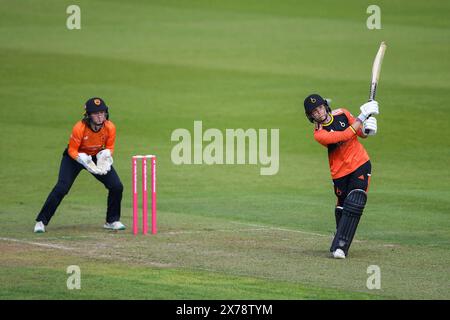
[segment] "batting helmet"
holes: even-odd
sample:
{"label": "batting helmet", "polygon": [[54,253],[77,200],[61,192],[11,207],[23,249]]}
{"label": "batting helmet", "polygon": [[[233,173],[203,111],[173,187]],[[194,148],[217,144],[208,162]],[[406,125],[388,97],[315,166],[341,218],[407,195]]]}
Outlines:
{"label": "batting helmet", "polygon": [[305,98],[304,103],[305,112],[306,116],[310,122],[314,123],[314,119],[311,115],[311,112],[316,108],[322,105],[324,105],[328,113],[331,113],[331,109],[326,99],[323,99],[320,95],[316,94],[311,94]]}

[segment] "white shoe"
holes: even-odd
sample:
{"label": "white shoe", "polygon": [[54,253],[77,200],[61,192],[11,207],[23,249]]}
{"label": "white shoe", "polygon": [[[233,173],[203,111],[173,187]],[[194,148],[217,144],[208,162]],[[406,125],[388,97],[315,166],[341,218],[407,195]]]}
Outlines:
{"label": "white shoe", "polygon": [[123,225],[120,221],[116,221],[112,223],[105,223],[104,226],[105,229],[116,230],[125,230],[126,228],[124,224]]}
{"label": "white shoe", "polygon": [[341,249],[336,249],[333,253],[333,257],[336,259],[345,259],[346,257],[344,251]]}
{"label": "white shoe", "polygon": [[40,221],[36,223],[34,228],[34,232],[37,233],[44,233],[45,231],[45,226],[42,221]]}

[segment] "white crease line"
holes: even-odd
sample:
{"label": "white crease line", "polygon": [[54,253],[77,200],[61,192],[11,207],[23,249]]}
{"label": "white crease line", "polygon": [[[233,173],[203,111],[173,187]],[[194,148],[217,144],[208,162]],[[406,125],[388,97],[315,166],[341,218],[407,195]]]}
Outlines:
{"label": "white crease line", "polygon": [[58,245],[41,243],[37,242],[26,241],[12,238],[5,238],[1,237],[0,240],[14,242],[22,243],[27,244],[44,247],[57,249],[68,250],[75,250],[75,248],[67,247]]}
{"label": "white crease line", "polygon": [[46,240],[75,240],[83,238],[92,238],[92,236],[56,236],[54,237],[45,237]]}
{"label": "white crease line", "polygon": [[328,237],[331,235],[327,235],[315,233],[289,229],[274,227],[260,225],[245,223],[232,221],[231,223],[244,225],[262,228],[266,230],[271,230],[284,231],[312,235],[324,237]]}
{"label": "white crease line", "polygon": [[213,230],[204,230],[184,231],[174,231],[164,232],[160,232],[157,234],[164,235],[168,235],[187,234],[206,233],[209,232],[235,232],[254,231],[265,231],[269,229],[265,228],[247,228],[245,229],[233,229]]}
{"label": "white crease line", "polygon": [[[264,226],[260,225],[250,224],[232,221],[231,223],[246,225],[251,226],[260,227],[264,229],[265,230],[271,230],[284,231],[298,233],[312,235],[323,237],[334,237],[334,235],[332,234],[327,235],[309,232],[304,232],[306,231],[288,229],[273,227]],[[354,239],[353,242],[356,243],[360,242],[364,242],[366,240],[362,240]]]}
{"label": "white crease line", "polygon": [[[0,237],[0,240],[5,241],[21,243],[38,246],[49,248],[64,250],[74,250],[77,252],[83,252],[79,249],[62,246],[35,242],[16,239],[12,238],[8,238]],[[118,258],[123,261],[133,260],[135,258],[129,259],[127,257],[115,255],[113,256],[103,254],[103,255],[98,254],[94,249],[92,252],[88,252],[88,257],[103,258],[110,259],[111,257]],[[144,263],[158,267],[172,267],[172,264],[167,264],[143,260],[145,259],[139,259]]]}

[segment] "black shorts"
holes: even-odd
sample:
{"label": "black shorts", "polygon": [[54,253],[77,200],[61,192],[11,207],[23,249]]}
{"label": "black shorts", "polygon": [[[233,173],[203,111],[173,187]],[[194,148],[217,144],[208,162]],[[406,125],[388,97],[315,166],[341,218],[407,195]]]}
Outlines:
{"label": "black shorts", "polygon": [[348,193],[352,190],[357,189],[361,189],[367,192],[370,181],[371,173],[371,165],[370,160],[365,163],[359,167],[353,172],[347,175],[337,179],[333,179],[334,189],[335,194],[338,198],[337,202],[337,206],[343,206],[344,201]]}

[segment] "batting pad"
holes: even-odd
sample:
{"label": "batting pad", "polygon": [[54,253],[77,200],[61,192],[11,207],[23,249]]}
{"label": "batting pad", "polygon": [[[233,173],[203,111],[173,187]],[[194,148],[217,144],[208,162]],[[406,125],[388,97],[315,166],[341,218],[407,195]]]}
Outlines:
{"label": "batting pad", "polygon": [[350,192],[347,196],[344,202],[342,216],[339,222],[335,237],[334,238],[330,250],[332,252],[339,248],[343,250],[347,256],[347,254],[349,249],[356,231],[359,221],[364,209],[365,205],[367,201],[367,195],[365,191],[361,189],[355,189]]}

